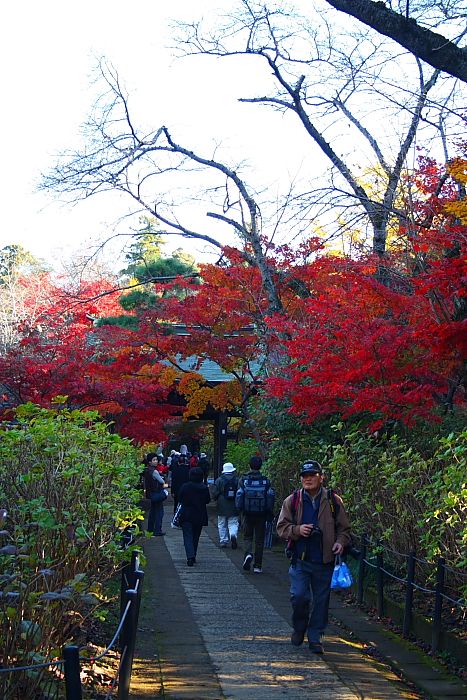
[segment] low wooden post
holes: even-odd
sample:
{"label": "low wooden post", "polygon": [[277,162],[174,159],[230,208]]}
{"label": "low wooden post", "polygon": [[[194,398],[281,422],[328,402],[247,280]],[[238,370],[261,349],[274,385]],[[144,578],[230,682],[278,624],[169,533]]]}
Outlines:
{"label": "low wooden post", "polygon": [[80,671],[79,648],[74,645],[70,645],[63,648],[64,665],[65,685],[66,700],[82,700],[82,689],[80,675]]}
{"label": "low wooden post", "polygon": [[439,648],[440,635],[441,631],[441,622],[442,606],[443,602],[442,595],[444,592],[445,566],[445,558],[441,557],[438,560],[435,593],[435,597],[432,632],[432,643],[431,648],[432,652],[436,652]]}
{"label": "low wooden post", "polygon": [[382,570],[384,567],[384,561],[382,552],[378,552],[376,556],[376,576],[377,598],[377,611],[378,617],[384,617],[384,573]]}
{"label": "low wooden post", "polygon": [[122,653],[118,684],[118,700],[128,700],[129,696],[131,676],[135,646],[140,604],[144,575],[143,571],[139,570],[135,572],[136,583],[134,589],[126,591],[126,601],[131,603],[128,613],[123,626],[121,639]]}
{"label": "low wooden post", "polygon": [[413,585],[415,578],[415,553],[413,550],[409,555],[407,563],[407,568],[406,591],[404,612],[403,625],[403,637],[409,637],[412,620],[413,598],[414,589]]}
{"label": "low wooden post", "polygon": [[359,605],[363,605],[364,595],[364,587],[365,565],[365,561],[367,553],[367,545],[368,539],[367,534],[363,534],[361,542],[361,548],[358,567],[357,594],[357,602]]}

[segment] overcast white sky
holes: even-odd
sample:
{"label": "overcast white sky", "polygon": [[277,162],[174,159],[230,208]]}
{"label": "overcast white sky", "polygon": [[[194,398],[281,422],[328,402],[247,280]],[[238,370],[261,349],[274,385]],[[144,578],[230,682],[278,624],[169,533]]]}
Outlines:
{"label": "overcast white sky", "polygon": [[[294,119],[290,113],[282,116],[268,109],[238,102],[238,97],[266,94],[269,77],[265,65],[245,57],[222,59],[197,57],[175,60],[169,47],[172,43],[170,20],[188,20],[216,16],[228,10],[234,0],[132,0],[82,0],[78,3],[65,3],[61,0],[24,0],[3,5],[0,32],[0,59],[2,67],[2,107],[0,111],[0,132],[2,136],[0,246],[18,242],[38,257],[45,258],[57,267],[79,249],[82,253],[113,232],[113,223],[128,211],[129,202],[116,199],[116,195],[99,196],[71,207],[34,190],[42,174],[54,164],[55,155],[79,144],[79,128],[90,111],[97,88],[92,83],[92,75],[99,58],[104,57],[114,65],[130,95],[130,102],[138,119],[149,130],[166,124],[178,142],[206,156],[213,154],[213,144],[222,144],[220,158],[232,165],[246,157],[251,164],[247,182],[266,189],[271,200],[280,192],[284,193],[284,184],[306,172],[319,178],[328,163],[301,128],[288,128]],[[384,120],[384,113],[375,108],[374,128],[380,128],[384,138],[399,139],[397,121]],[[364,155],[350,138],[346,147],[352,155],[351,167],[365,167]],[[327,8],[334,31],[340,18],[334,10]],[[309,14],[311,0],[294,0],[296,4]],[[170,246],[188,248],[188,243],[179,239]],[[109,259],[115,258],[115,251],[108,250]],[[346,32],[350,20],[344,18]],[[199,257],[201,248],[193,250]]]}
{"label": "overcast white sky", "polygon": [[207,144],[214,138],[235,144],[240,131],[248,132],[248,120],[262,120],[263,143],[256,143],[272,161],[282,157],[286,163],[290,147],[274,140],[274,122],[267,114],[247,105],[237,105],[236,96],[250,91],[263,76],[239,72],[237,63],[232,67],[199,57],[174,62],[167,47],[171,43],[169,20],[210,14],[217,7],[228,9],[229,1],[205,0],[195,3],[185,0],[158,1],[82,0],[78,3],[49,0],[39,3],[32,0],[4,5],[0,34],[0,59],[3,71],[0,125],[2,140],[0,247],[12,243],[20,243],[36,255],[57,263],[109,231],[118,214],[127,210],[112,197],[96,198],[73,207],[65,206],[34,190],[41,173],[53,164],[55,154],[78,143],[80,125],[91,108],[93,93],[91,76],[98,57],[104,56],[115,65],[149,124],[156,129],[162,122],[170,126],[180,142]]}

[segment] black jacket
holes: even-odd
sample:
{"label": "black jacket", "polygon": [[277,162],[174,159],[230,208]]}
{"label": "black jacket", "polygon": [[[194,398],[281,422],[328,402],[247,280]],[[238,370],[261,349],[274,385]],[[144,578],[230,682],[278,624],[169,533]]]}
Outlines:
{"label": "black jacket", "polygon": [[190,481],[182,485],[179,494],[178,500],[183,506],[180,522],[190,522],[195,525],[208,525],[208,518],[206,506],[211,499],[208,487],[203,483],[198,483]]}
{"label": "black jacket", "polygon": [[189,474],[190,468],[188,463],[184,464],[177,463],[175,465],[171,465],[171,471],[172,475],[171,484],[171,490],[174,495],[178,497],[181,488],[184,483],[188,482],[189,478]]}

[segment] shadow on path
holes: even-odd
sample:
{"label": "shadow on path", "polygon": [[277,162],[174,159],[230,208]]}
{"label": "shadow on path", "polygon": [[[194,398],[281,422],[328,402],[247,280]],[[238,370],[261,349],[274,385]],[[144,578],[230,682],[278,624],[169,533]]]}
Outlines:
{"label": "shadow on path", "polygon": [[[159,697],[190,700],[233,699],[264,700],[306,698],[345,700],[397,700],[423,697],[412,691],[387,667],[374,661],[362,653],[362,645],[337,625],[330,625],[325,641],[324,659],[310,653],[306,645],[297,649],[290,644],[290,607],[288,589],[287,562],[282,551],[265,551],[264,574],[250,574],[242,570],[243,550],[219,549],[217,530],[212,519],[208,528],[204,529],[200,542],[197,565],[187,568],[181,532],[166,525],[166,536],[147,538],[143,541],[147,563],[131,689],[131,700],[147,700]],[[165,520],[169,521],[172,503],[168,500]]]}

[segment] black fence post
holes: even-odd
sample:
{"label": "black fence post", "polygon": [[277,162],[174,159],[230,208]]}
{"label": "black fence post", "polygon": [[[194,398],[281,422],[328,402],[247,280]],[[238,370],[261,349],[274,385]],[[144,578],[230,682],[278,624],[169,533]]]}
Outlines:
{"label": "black fence post", "polygon": [[82,689],[80,675],[80,668],[79,651],[78,646],[70,645],[63,647],[65,684],[66,700],[82,700]]}
{"label": "black fence post", "polygon": [[414,590],[413,585],[415,577],[415,552],[411,551],[408,557],[407,566],[406,593],[403,622],[403,637],[409,637],[412,621],[413,597]]}
{"label": "black fence post", "polygon": [[120,620],[123,615],[127,603],[126,594],[127,590],[135,588],[136,578],[136,573],[139,569],[139,560],[140,552],[136,551],[133,551],[131,557],[131,561],[127,563],[122,567],[120,589]]}
{"label": "black fence post", "polygon": [[134,589],[136,581],[136,573],[139,569],[139,551],[133,550],[131,555],[131,559],[129,577],[129,588]]}
{"label": "black fence post", "polygon": [[431,648],[432,652],[436,652],[439,647],[441,628],[442,603],[443,603],[442,595],[444,591],[445,565],[445,558],[441,557],[438,560],[436,582],[432,633],[432,643]]}
{"label": "black fence post", "polygon": [[134,652],[137,622],[137,615],[138,609],[137,602],[138,592],[133,589],[126,591],[126,601],[131,603],[123,626],[121,638],[121,653],[122,653],[118,684],[118,700],[128,700],[132,665]]}
{"label": "black fence post", "polygon": [[121,572],[120,591],[120,620],[123,614],[126,604],[126,591],[131,588],[130,583],[130,574],[131,564],[128,562],[123,565]]}
{"label": "black fence post", "polygon": [[376,554],[376,576],[377,598],[377,611],[378,617],[384,617],[384,574],[382,570],[384,568],[384,564],[383,555],[381,551]]}
{"label": "black fence post", "polygon": [[142,594],[143,585],[144,577],[144,571],[138,569],[136,573],[136,578],[135,587],[137,590],[137,602],[136,609],[137,607],[136,616],[135,635],[136,637],[137,625],[139,618],[140,607]]}
{"label": "black fence post", "polygon": [[367,544],[368,538],[366,534],[363,534],[361,542],[361,548],[358,567],[357,595],[357,602],[359,605],[363,605],[364,593],[364,586],[365,566],[365,562],[367,551]]}

